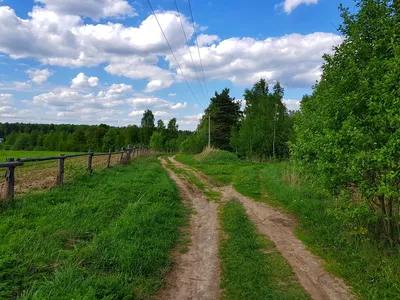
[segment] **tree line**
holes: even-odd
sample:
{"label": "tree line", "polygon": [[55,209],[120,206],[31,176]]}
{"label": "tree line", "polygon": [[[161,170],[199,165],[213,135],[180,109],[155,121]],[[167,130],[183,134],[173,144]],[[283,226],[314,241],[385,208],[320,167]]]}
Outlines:
{"label": "tree line", "polygon": [[133,125],[124,127],[115,127],[104,124],[97,125],[45,124],[5,123],[0,123],[0,137],[4,137],[4,142],[0,144],[0,149],[7,150],[34,150],[41,151],[45,150],[54,151],[77,152],[85,152],[89,150],[98,152],[117,151],[129,144],[133,146],[138,145],[143,145],[150,146],[152,135],[162,131],[163,140],[153,147],[160,151],[168,148],[172,150],[177,150],[177,145],[183,141],[191,132],[178,130],[175,117],[170,120],[166,129],[163,125],[163,121],[158,121],[159,127],[155,126],[154,116],[151,110],[145,110],[140,126]]}

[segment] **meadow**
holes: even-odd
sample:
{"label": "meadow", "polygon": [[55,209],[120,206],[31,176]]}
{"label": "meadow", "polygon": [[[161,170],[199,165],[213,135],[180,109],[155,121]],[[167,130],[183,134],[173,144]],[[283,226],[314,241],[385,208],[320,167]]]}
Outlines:
{"label": "meadow", "polygon": [[[23,167],[17,167],[15,171],[15,179],[16,177],[15,190],[16,194],[23,194],[33,190],[41,190],[50,188],[55,186],[58,169],[58,160],[50,160],[52,161],[34,162],[25,163]],[[71,154],[78,154],[75,152],[48,151],[26,151],[0,150],[0,161],[5,161],[9,158],[38,158],[52,156],[58,156],[62,154],[66,155]],[[72,183],[76,177],[86,172],[87,164],[87,156],[71,158],[65,160],[65,174],[64,183]],[[106,169],[106,156],[102,156],[100,157],[93,157],[93,169]],[[0,198],[5,198],[5,180],[4,178],[0,180]],[[116,154],[112,155],[111,166],[115,166],[119,163],[120,155]],[[1,170],[5,172],[5,168]]]}
{"label": "meadow", "polygon": [[5,161],[9,158],[15,158],[13,159],[22,158],[37,158],[51,156],[57,156],[61,154],[65,154],[66,155],[71,154],[75,154],[78,152],[72,152],[52,151],[35,151],[15,150],[0,150],[0,161],[4,162]]}
{"label": "meadow", "polygon": [[181,236],[179,228],[186,225],[188,213],[180,201],[177,189],[154,156],[135,158],[134,163],[116,166],[107,170],[95,170],[93,175],[82,174],[76,177],[73,184],[68,184],[40,192],[30,192],[11,201],[3,201],[0,213],[0,254],[0,298],[39,299],[146,299],[154,295],[164,284],[164,275],[171,266],[170,250],[179,241]]}
{"label": "meadow", "polygon": [[310,182],[300,181],[296,175],[292,165],[288,162],[264,163],[253,163],[241,160],[231,153],[220,151],[216,154],[211,155],[203,154],[197,156],[181,154],[175,156],[177,160],[203,172],[222,184],[232,184],[237,191],[256,200],[265,202],[295,216],[298,223],[296,234],[307,246],[314,253],[326,261],[325,269],[342,278],[353,288],[355,293],[362,299],[396,299],[400,293],[400,252],[397,248],[376,240],[354,228],[349,228],[343,221],[344,209],[341,216],[335,206],[335,199],[330,195]]}

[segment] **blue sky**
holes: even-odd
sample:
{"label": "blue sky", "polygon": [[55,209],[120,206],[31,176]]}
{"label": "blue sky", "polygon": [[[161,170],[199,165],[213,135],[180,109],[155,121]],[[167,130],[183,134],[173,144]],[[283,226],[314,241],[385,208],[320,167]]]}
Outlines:
{"label": "blue sky", "polygon": [[[103,123],[122,126],[139,123],[144,109],[151,109],[158,119],[167,120],[176,116],[181,129],[194,129],[211,96],[226,87],[230,88],[232,96],[241,99],[245,88],[251,88],[252,84],[264,77],[271,86],[279,80],[285,88],[285,103],[289,109],[298,109],[302,95],[311,92],[311,87],[320,76],[321,56],[340,43],[342,38],[336,30],[341,21],[338,9],[340,2],[355,11],[354,2],[350,0],[264,0],[242,1],[215,0],[207,1],[191,0],[194,19],[193,25],[187,0],[176,0],[180,13],[177,12],[174,0],[150,0],[151,4],[172,48],[180,67],[176,63],[146,0],[0,0],[0,122],[13,122],[96,124]],[[193,26],[198,36],[199,49],[196,48]],[[194,97],[184,80],[183,73],[194,93]],[[204,83],[198,51],[203,65],[205,82]],[[190,49],[186,44],[183,29],[188,37]]]}

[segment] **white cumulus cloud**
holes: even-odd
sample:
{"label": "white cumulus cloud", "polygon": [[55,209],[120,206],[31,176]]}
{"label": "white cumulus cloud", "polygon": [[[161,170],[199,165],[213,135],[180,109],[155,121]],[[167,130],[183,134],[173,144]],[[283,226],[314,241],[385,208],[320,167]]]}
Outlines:
{"label": "white cumulus cloud", "polygon": [[83,73],[79,73],[72,81],[71,88],[92,88],[97,87],[99,83],[99,79],[96,77],[89,77],[87,76]]}
{"label": "white cumulus cloud", "polygon": [[6,94],[0,93],[0,105],[6,105],[11,103],[13,99],[13,95],[11,94]]}
{"label": "white cumulus cloud", "polygon": [[289,14],[296,8],[300,5],[303,4],[309,5],[312,4],[317,4],[319,0],[286,0],[280,4],[283,6],[285,13]]}
{"label": "white cumulus cloud", "polygon": [[[332,33],[317,32],[310,34],[291,34],[280,37],[259,40],[252,38],[232,38],[224,40],[210,46],[204,46],[200,48],[201,56],[206,80],[228,80],[237,85],[250,86],[261,78],[265,78],[270,83],[280,81],[285,87],[309,87],[319,80],[321,73],[320,67],[323,54],[331,52],[339,36]],[[196,73],[189,54],[183,50],[177,52],[178,61],[185,75],[192,81],[196,80]],[[173,68],[177,66],[170,54],[167,58]],[[199,62],[195,61],[197,70],[201,67]],[[192,51],[197,51],[193,46]]]}
{"label": "white cumulus cloud", "polygon": [[285,99],[282,101],[289,111],[290,110],[299,110],[300,108],[300,102],[299,100],[291,99]]}
{"label": "white cumulus cloud", "polygon": [[35,2],[39,2],[45,4],[46,9],[57,12],[62,14],[73,15],[78,15],[88,17],[93,19],[97,21],[102,18],[113,17],[136,16],[137,14],[134,8],[129,4],[127,0],[35,0]]}
{"label": "white cumulus cloud", "polygon": [[[42,6],[35,6],[26,18],[17,16],[14,10],[7,6],[0,6],[0,51],[14,59],[23,58],[33,58],[44,64],[68,67],[92,67],[102,65],[108,74],[135,79],[144,79],[148,82],[144,91],[149,93],[169,87],[174,83],[183,82],[183,78],[175,61],[171,55],[156,21],[152,14],[136,26],[112,22],[100,23],[88,21],[86,17],[98,19],[123,16],[129,14],[128,1],[124,0],[37,0]],[[204,73],[206,80],[230,80],[234,85],[249,86],[261,78],[265,78],[271,84],[279,80],[286,88],[308,88],[320,78],[321,71],[322,55],[331,52],[332,46],[337,44],[341,37],[332,33],[315,32],[308,34],[292,34],[260,40],[250,37],[234,37],[221,39],[216,35],[201,34],[198,39]],[[178,13],[174,11],[155,12],[156,13],[184,73],[190,83],[197,82],[197,75],[183,36]],[[99,86],[98,80],[95,76],[89,78],[83,73],[71,84],[73,88]],[[318,0],[286,0],[283,5],[290,11],[302,3],[311,4]],[[182,15],[183,27],[189,39],[193,37],[193,29],[188,18]],[[192,44],[191,51],[197,71],[202,70],[196,47]],[[5,89],[4,84],[0,89]]]}
{"label": "white cumulus cloud", "polygon": [[47,69],[40,70],[38,69],[31,69],[26,72],[34,83],[38,84],[42,84],[46,82],[47,81],[49,76],[53,74]]}

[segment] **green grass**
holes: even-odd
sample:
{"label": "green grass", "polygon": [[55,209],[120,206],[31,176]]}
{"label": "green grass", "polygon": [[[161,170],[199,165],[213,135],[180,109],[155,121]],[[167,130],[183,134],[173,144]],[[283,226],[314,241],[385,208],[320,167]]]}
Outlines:
{"label": "green grass", "polygon": [[226,184],[231,184],[240,192],[258,201],[263,201],[291,213],[297,217],[299,225],[295,234],[305,243],[310,250],[325,260],[327,270],[344,279],[361,299],[400,299],[400,253],[399,248],[391,248],[371,238],[355,235],[343,224],[341,219],[330,212],[333,207],[334,199],[319,189],[310,182],[304,182],[297,184],[291,184],[283,180],[285,172],[290,172],[293,168],[288,162],[278,163],[252,163],[243,161],[239,164],[233,163],[229,165],[225,163],[208,165],[197,161],[194,156],[184,155],[177,155],[176,159],[197,169],[212,177],[216,180]]}
{"label": "green grass", "polygon": [[30,151],[10,150],[0,150],[0,161],[3,162],[7,160],[7,158],[15,158],[13,159],[22,158],[34,158],[52,156],[57,156],[61,154],[65,154],[66,155],[71,154],[75,154],[78,152],[73,152],[51,151]]}
{"label": "green grass", "polygon": [[30,193],[11,202],[4,202],[0,210],[0,290],[0,298],[43,299],[148,299],[164,284],[163,276],[171,265],[170,251],[182,238],[179,228],[187,224],[187,212],[179,200],[178,190],[161,167],[155,157],[135,159],[131,165],[119,166],[100,172],[96,170],[93,176],[83,175],[78,177],[74,184],[57,187],[45,192]]}
{"label": "green grass", "polygon": [[241,162],[239,158],[234,154],[226,151],[220,151],[216,149],[209,149],[198,155],[197,156],[199,163],[210,165],[217,164],[230,164],[234,163],[238,164]]}
{"label": "green grass", "polygon": [[221,285],[224,291],[223,299],[309,299],[309,297],[297,281],[290,266],[274,247],[273,243],[257,233],[255,226],[248,218],[242,206],[239,201],[233,200],[226,203],[222,208],[220,215],[221,224],[224,237],[220,243],[220,249],[222,280]]}
{"label": "green grass", "polygon": [[217,191],[213,190],[204,190],[204,193],[207,197],[207,199],[215,202],[220,202],[221,200],[221,193]]}
{"label": "green grass", "polygon": [[191,173],[183,169],[178,168],[173,166],[169,166],[170,169],[174,171],[174,173],[182,175],[195,185],[200,189],[203,190],[205,187],[205,185],[195,176]]}

